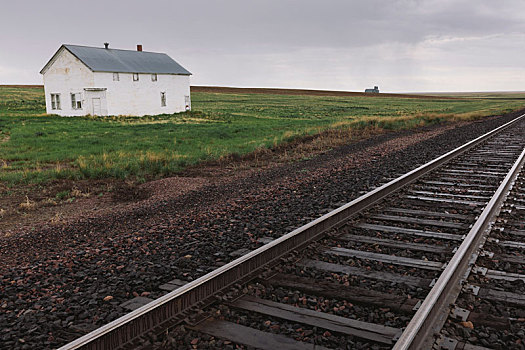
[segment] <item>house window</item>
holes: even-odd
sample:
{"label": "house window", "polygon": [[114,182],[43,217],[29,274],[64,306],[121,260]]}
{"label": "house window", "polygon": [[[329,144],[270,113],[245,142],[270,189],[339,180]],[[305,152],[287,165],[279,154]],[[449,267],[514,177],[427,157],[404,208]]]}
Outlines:
{"label": "house window", "polygon": [[52,110],[59,110],[61,109],[60,102],[60,94],[51,94],[51,104]]}
{"label": "house window", "polygon": [[139,74],[137,73],[133,73],[133,81],[139,81]]}
{"label": "house window", "polygon": [[151,80],[154,82],[158,81],[157,80],[157,74],[151,74]]}
{"label": "house window", "polygon": [[113,72],[113,81],[119,81],[119,73],[115,72],[114,74]]}
{"label": "house window", "polygon": [[72,107],[74,109],[82,109],[82,102],[80,93],[71,93],[71,97]]}
{"label": "house window", "polygon": [[166,94],[165,92],[161,92],[161,107],[165,107],[166,105]]}

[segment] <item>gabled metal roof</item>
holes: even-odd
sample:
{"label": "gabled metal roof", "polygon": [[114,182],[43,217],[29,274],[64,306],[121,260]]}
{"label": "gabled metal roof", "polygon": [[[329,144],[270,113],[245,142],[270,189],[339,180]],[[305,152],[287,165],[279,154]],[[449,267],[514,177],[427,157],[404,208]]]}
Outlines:
{"label": "gabled metal roof", "polygon": [[134,73],[147,73],[170,74],[191,75],[191,73],[184,68],[165,53],[159,53],[140,51],[92,47],[73,45],[62,45],[61,47],[53,57],[44,67],[40,73],[43,73],[54,59],[62,47],[67,50],[81,61],[90,69],[95,72],[111,72]]}

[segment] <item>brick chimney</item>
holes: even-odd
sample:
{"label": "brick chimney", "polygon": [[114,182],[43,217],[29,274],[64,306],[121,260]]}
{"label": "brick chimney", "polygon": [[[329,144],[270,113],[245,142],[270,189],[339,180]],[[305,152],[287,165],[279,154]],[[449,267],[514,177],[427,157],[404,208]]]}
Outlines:
{"label": "brick chimney", "polygon": [[107,42],[104,43],[105,49],[108,49],[109,47],[109,43]]}
{"label": "brick chimney", "polygon": [[137,44],[137,51],[142,51],[142,45],[141,44]]}

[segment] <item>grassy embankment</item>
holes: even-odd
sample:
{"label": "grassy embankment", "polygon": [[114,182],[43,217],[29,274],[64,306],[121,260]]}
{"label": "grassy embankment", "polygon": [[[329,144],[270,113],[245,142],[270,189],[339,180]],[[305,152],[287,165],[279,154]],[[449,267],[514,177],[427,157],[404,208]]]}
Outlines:
{"label": "grassy embankment", "polygon": [[87,117],[65,118],[46,115],[42,88],[0,87],[0,185],[9,186],[22,183],[40,183],[59,178],[79,179],[86,178],[153,178],[175,173],[190,165],[204,161],[223,158],[233,154],[243,154],[276,146],[306,135],[322,134],[325,139],[325,148],[371,130],[407,128],[449,120],[469,119],[506,112],[525,106],[525,99],[497,98],[444,99],[352,96],[347,97],[199,93],[192,93],[193,112],[149,117]]}

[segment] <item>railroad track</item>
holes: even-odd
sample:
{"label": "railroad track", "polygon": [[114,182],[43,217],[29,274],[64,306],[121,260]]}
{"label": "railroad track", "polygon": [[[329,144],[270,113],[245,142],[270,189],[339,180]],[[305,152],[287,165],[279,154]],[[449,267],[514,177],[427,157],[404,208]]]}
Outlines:
{"label": "railroad track", "polygon": [[525,175],[522,169],[503,205],[500,212],[486,236],[482,238],[483,244],[477,255],[473,257],[474,261],[448,320],[440,335],[438,342],[447,348],[463,348],[465,344],[474,344],[480,350],[487,348],[520,349],[525,348],[525,185]]}
{"label": "railroad track", "polygon": [[[149,339],[170,330],[164,337],[167,346],[194,348],[254,347],[259,348],[316,349],[335,348],[414,349],[471,345],[487,346],[494,337],[506,336],[505,345],[514,344],[519,347],[525,329],[524,300],[523,242],[516,239],[525,237],[523,229],[524,213],[523,180],[516,180],[525,158],[525,114],[513,121],[382,186],[277,239],[273,240],[200,278],[188,283],[176,280],[161,287],[171,292],[66,345],[60,349],[107,349],[148,346]],[[495,328],[491,331],[491,321],[483,321],[483,313],[492,308],[506,310],[493,318],[500,324],[512,324],[511,332]],[[509,202],[505,203],[499,219],[495,217],[515,180]],[[521,307],[520,311],[509,311],[507,303]],[[501,291],[502,287],[519,288],[520,292]],[[486,332],[473,332],[481,324]],[[487,247],[478,252],[483,241]]]}

